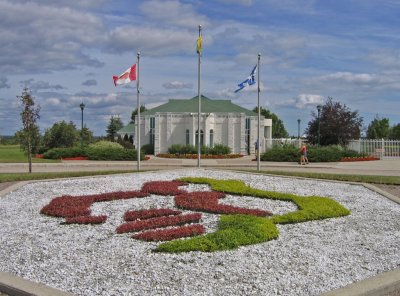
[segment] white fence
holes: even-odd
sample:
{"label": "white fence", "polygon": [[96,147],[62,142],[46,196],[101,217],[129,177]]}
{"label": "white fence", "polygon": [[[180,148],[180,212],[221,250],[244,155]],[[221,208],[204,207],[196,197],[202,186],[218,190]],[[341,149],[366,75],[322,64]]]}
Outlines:
{"label": "white fence", "polygon": [[[350,140],[346,148],[352,150],[356,151],[360,153],[364,153],[370,156],[375,156],[381,158],[400,157],[400,140],[370,139],[360,139],[358,140]],[[266,150],[276,147],[282,146],[291,145],[295,147],[300,147],[302,142],[306,142],[306,139],[299,139],[283,138],[281,139],[266,139],[265,144]]]}
{"label": "white fence", "polygon": [[303,139],[281,138],[277,138],[273,139],[267,139],[265,140],[265,144],[266,150],[276,147],[279,147],[289,145],[300,148],[302,142],[306,142],[307,141]]}
{"label": "white fence", "polygon": [[378,139],[374,140],[370,139],[362,139],[358,140],[351,140],[347,146],[347,148],[358,152],[363,153],[381,158],[390,157],[400,157],[400,140],[392,140]]}

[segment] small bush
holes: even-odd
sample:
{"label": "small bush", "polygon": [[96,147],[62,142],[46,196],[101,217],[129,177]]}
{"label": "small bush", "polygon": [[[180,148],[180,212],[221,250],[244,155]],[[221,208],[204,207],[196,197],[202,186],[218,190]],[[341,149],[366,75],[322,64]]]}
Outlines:
{"label": "small bush", "polygon": [[87,151],[85,147],[73,147],[69,148],[54,148],[47,151],[43,154],[43,158],[50,159],[54,159],[69,158],[81,156],[87,156]]}
{"label": "small bush", "polygon": [[148,144],[143,145],[141,148],[141,152],[142,150],[144,154],[149,155],[154,155],[154,145]]}
{"label": "small bush", "polygon": [[[229,147],[222,144],[217,144],[213,147],[203,146],[201,146],[201,154],[206,155],[227,155],[231,153],[231,149]],[[188,145],[174,144],[168,149],[168,153],[171,154],[179,155],[184,154],[184,155],[189,154],[197,154],[198,150],[197,152],[198,148],[192,145]]]}
{"label": "small bush", "polygon": [[[321,147],[311,146],[308,147],[307,157],[310,162],[336,162],[340,161],[344,157],[361,157],[366,155],[362,154],[355,151],[343,149],[342,147],[335,145],[330,146],[325,146]],[[300,158],[300,149],[293,146],[287,145],[289,146],[277,147],[273,148],[269,150],[262,154],[260,159],[263,161],[290,162],[298,162]]]}
{"label": "small bush", "polygon": [[106,148],[104,149],[111,148],[125,148],[122,145],[116,142],[106,141],[103,140],[89,145],[89,148]]}
{"label": "small bush", "polygon": [[[89,147],[87,150],[87,155],[90,160],[137,160],[137,152],[136,150],[120,148],[101,148]],[[141,153],[140,159],[144,161],[144,153]]]}

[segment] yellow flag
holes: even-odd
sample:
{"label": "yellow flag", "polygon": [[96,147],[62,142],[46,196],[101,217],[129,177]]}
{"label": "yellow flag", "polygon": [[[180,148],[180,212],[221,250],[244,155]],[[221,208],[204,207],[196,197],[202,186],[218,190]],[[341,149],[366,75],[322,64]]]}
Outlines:
{"label": "yellow flag", "polygon": [[197,40],[196,48],[196,52],[199,54],[201,54],[202,50],[202,36],[199,36]]}

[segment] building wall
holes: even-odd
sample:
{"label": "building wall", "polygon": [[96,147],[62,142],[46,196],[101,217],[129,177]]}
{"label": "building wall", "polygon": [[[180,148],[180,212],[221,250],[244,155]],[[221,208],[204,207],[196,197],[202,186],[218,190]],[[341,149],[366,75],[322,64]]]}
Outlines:
{"label": "building wall", "polygon": [[[233,153],[238,153],[247,154],[247,149],[245,131],[246,114],[242,113],[205,113],[201,115],[200,128],[204,134],[204,145],[210,146],[210,130],[213,129],[214,140],[214,144],[222,144],[230,147]],[[186,130],[189,129],[189,144],[196,145],[197,113],[157,113],[155,116],[155,154],[167,152],[169,147],[174,144],[186,144]],[[260,135],[261,141],[261,151],[263,151],[265,146],[265,139],[271,139],[272,120],[262,118],[261,123]],[[150,143],[150,118],[154,116],[141,116],[141,146]],[[255,154],[255,143],[257,139],[257,115],[250,118],[250,153]]]}

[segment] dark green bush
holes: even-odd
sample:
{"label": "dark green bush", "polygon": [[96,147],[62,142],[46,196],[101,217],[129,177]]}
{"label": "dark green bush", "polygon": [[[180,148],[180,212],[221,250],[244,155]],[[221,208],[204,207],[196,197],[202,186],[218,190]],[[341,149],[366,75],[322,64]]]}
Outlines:
{"label": "dark green bush", "polygon": [[168,149],[168,153],[173,154],[195,154],[197,153],[197,149],[195,146],[191,145],[174,144]]}
{"label": "dark green bush", "polygon": [[[344,157],[355,157],[366,156],[363,154],[359,154],[358,152],[350,150],[346,150],[336,145],[330,146],[322,146],[324,147],[308,146],[307,158],[311,162],[335,162],[340,161]],[[260,159],[263,161],[290,162],[299,162],[300,158],[300,149],[296,147],[290,146],[285,146],[281,147],[276,147],[269,150],[262,154]]]}
{"label": "dark green bush", "polygon": [[142,150],[144,154],[149,155],[154,155],[154,145],[148,144],[143,145],[141,148],[141,152]]}
{"label": "dark green bush", "polygon": [[[137,160],[137,151],[132,149],[109,148],[99,148],[91,147],[87,149],[87,156],[88,156],[90,160]],[[144,160],[144,154],[142,151],[140,160]]]}
{"label": "dark green bush", "polygon": [[[77,147],[65,148],[55,148],[51,149],[44,153],[44,158],[53,159],[58,159],[62,158],[84,156],[91,160],[137,160],[137,151],[132,149],[127,149],[115,147],[97,147],[93,146],[89,147],[81,147]],[[141,154],[141,160],[145,159],[143,151]]]}
{"label": "dark green bush", "polygon": [[216,155],[226,155],[231,153],[231,148],[222,144],[215,144],[214,147],[211,148],[209,154]]}
{"label": "dark green bush", "polygon": [[[227,146],[222,145],[224,144],[217,144],[213,147],[203,146],[201,146],[201,154],[218,155],[226,155],[231,153],[231,149]],[[197,154],[197,147],[196,147],[192,145],[188,145],[174,144],[168,149],[168,153],[171,154]]]}
{"label": "dark green bush", "polygon": [[85,147],[81,147],[77,146],[78,147],[62,148],[54,148],[47,151],[43,154],[43,157],[47,159],[57,159],[70,157],[87,156],[87,152]]}

